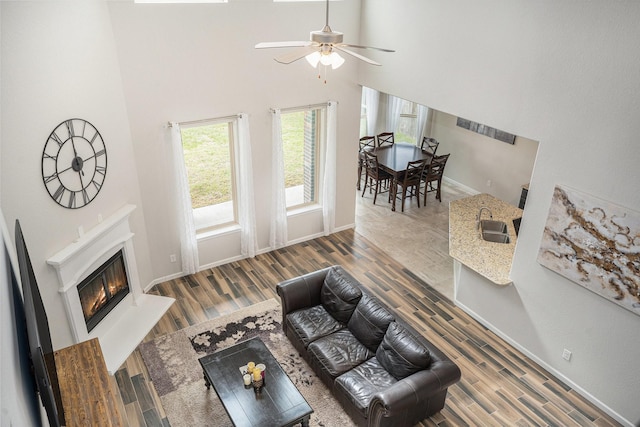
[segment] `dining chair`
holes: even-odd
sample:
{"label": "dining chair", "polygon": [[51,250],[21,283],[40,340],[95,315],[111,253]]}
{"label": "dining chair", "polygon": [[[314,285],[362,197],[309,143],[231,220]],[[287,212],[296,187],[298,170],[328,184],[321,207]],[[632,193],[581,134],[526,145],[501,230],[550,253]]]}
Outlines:
{"label": "dining chair", "polygon": [[364,156],[363,152],[366,150],[371,150],[375,149],[376,140],[375,136],[365,136],[360,138],[359,143],[358,168],[358,175],[357,190],[361,190],[361,180],[364,163]]}
{"label": "dining chair", "polygon": [[429,137],[423,137],[423,139],[421,145],[421,150],[431,155],[432,157],[435,156],[439,143],[436,139]]}
{"label": "dining chair", "polygon": [[435,191],[436,193],[436,199],[441,202],[441,187],[444,170],[450,154],[439,156],[434,156],[432,161],[427,166],[423,174],[423,181],[425,182],[424,193],[424,200],[423,204],[426,206],[427,193]]}
{"label": "dining chair", "polygon": [[381,189],[381,184],[386,182],[387,186],[391,179],[391,175],[388,173],[380,169],[377,157],[374,153],[367,151],[363,151],[364,155],[364,167],[366,171],[365,182],[361,197],[363,197],[366,191],[367,187],[369,187],[370,193],[373,186],[373,181],[375,181],[374,199],[373,204],[375,205],[378,193],[382,192]]}
{"label": "dining chair", "polygon": [[392,132],[384,132],[377,135],[377,143],[378,147],[392,146],[394,143],[394,133]]}
{"label": "dining chair", "polygon": [[[406,198],[410,199],[414,196],[416,197],[419,208],[420,206],[420,187],[424,171],[429,159],[420,159],[422,160],[410,161],[408,162],[406,171],[402,180],[396,184],[402,187],[401,206],[401,211],[404,212],[404,203]],[[393,189],[393,197],[396,197],[397,187]]]}

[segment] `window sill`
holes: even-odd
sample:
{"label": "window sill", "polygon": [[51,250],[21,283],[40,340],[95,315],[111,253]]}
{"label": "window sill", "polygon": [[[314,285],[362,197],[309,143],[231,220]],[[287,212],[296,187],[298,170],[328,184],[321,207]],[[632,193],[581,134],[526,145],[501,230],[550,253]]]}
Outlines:
{"label": "window sill", "polygon": [[304,214],[311,212],[318,211],[322,211],[322,205],[318,204],[310,204],[312,205],[308,205],[297,208],[292,209],[287,211],[287,217],[291,217]]}
{"label": "window sill", "polygon": [[218,237],[223,235],[235,233],[241,230],[240,226],[237,224],[232,224],[227,226],[218,228],[199,231],[196,231],[196,239],[199,241],[206,240],[211,238]]}

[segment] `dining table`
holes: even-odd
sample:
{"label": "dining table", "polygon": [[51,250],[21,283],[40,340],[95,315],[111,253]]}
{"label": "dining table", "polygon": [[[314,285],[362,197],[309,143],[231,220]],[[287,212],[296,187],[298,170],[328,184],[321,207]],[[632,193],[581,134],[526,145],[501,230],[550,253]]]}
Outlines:
{"label": "dining table", "polygon": [[397,142],[392,145],[374,148],[373,153],[377,156],[379,168],[390,174],[392,178],[391,188],[392,204],[392,211],[396,211],[396,191],[399,180],[403,178],[409,162],[426,159],[430,161],[432,154],[424,151],[416,145],[402,142]]}

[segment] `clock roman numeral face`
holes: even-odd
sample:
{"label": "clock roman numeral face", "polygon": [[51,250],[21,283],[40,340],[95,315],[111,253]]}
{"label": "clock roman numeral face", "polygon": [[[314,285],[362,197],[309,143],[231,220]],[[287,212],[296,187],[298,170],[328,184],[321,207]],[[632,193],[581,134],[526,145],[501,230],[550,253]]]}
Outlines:
{"label": "clock roman numeral face", "polygon": [[54,201],[63,207],[74,209],[85,206],[95,198],[103,186],[107,169],[107,156],[105,144],[98,130],[88,121],[81,119],[68,119],[57,126],[47,138],[43,152],[42,161],[42,174],[45,187]]}
{"label": "clock roman numeral face", "polygon": [[54,131],[50,136],[49,138],[59,145],[57,146],[60,147],[64,144],[64,140]]}
{"label": "clock roman numeral face", "polygon": [[76,135],[75,134],[73,126],[73,120],[72,119],[65,121],[65,125],[66,125],[69,138],[71,138]]}

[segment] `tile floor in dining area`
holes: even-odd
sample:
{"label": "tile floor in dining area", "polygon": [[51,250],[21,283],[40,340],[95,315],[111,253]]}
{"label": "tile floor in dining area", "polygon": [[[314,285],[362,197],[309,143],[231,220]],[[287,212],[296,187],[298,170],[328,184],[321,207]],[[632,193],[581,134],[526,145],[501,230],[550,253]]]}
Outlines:
{"label": "tile floor in dining area", "polygon": [[449,202],[475,194],[454,182],[443,181],[441,202],[435,198],[435,193],[428,193],[426,206],[423,206],[421,197],[419,209],[415,198],[405,201],[405,211],[401,212],[398,200],[397,211],[392,211],[387,192],[378,195],[375,206],[373,202],[373,193],[367,189],[362,197],[362,190],[356,191],[356,231],[368,239],[427,283],[453,301],[453,260],[449,255],[448,242],[449,220]]}

